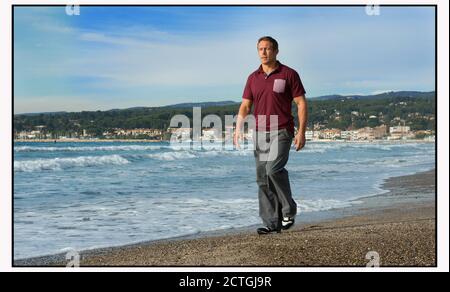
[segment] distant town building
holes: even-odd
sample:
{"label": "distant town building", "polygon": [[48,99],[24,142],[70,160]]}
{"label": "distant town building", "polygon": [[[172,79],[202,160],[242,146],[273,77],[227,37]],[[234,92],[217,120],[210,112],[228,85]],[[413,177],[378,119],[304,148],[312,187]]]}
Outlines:
{"label": "distant town building", "polygon": [[187,140],[191,139],[192,129],[193,128],[168,128],[168,132],[171,134],[171,138],[173,139],[180,140]]}
{"label": "distant town building", "polygon": [[337,129],[325,129],[327,130],[322,130],[320,133],[319,138],[324,139],[336,139],[341,137],[341,130]]}
{"label": "distant town building", "polygon": [[356,131],[341,131],[341,139],[348,140],[357,140],[357,136],[358,132]]}
{"label": "distant town building", "polygon": [[393,126],[389,128],[389,131],[391,135],[394,134],[408,134],[410,130],[410,127],[408,126]]}
{"label": "distant town building", "polygon": [[305,131],[305,139],[308,141],[313,140],[314,136],[314,131]]}
{"label": "distant town building", "polygon": [[161,130],[157,129],[149,129],[144,128],[140,129],[120,129],[115,132],[120,135],[131,136],[147,135],[148,136],[158,136],[162,134]]}
{"label": "distant town building", "polygon": [[414,134],[410,132],[410,127],[408,126],[392,126],[394,127],[390,127],[389,130],[390,135],[388,139],[391,140],[405,139],[410,137],[413,136],[414,136]]}
{"label": "distant town building", "polygon": [[369,140],[380,139],[384,138],[387,134],[387,129],[386,125],[382,125],[374,128],[368,127],[367,127],[357,130],[356,139],[359,140]]}

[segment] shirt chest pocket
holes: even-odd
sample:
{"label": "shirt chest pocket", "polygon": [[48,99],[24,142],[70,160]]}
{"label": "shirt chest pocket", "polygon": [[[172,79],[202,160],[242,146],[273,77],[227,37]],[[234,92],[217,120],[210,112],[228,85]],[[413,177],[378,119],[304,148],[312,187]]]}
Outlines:
{"label": "shirt chest pocket", "polygon": [[286,84],[286,80],[284,79],[275,79],[274,82],[273,87],[273,91],[277,93],[284,93],[285,91]]}

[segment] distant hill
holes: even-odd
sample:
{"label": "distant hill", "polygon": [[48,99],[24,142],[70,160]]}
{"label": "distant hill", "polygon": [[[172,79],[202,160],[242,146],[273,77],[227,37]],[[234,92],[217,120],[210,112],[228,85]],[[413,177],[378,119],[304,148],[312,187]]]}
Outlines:
{"label": "distant hill", "polygon": [[[210,102],[188,103],[183,103],[164,106],[156,107],[144,107],[140,106],[123,109],[111,109],[102,112],[116,112],[124,110],[131,111],[139,110],[162,109],[175,109],[186,108],[199,107],[204,108],[220,106],[225,106],[241,104],[239,102],[229,101],[220,101],[218,102]],[[15,114],[15,116],[37,116],[42,114],[45,115],[52,115],[67,114],[67,111],[59,111],[57,112],[49,112],[27,113]],[[95,112],[94,110],[89,112]]]}
{"label": "distant hill", "polygon": [[395,92],[393,91],[383,93],[374,95],[328,95],[316,97],[312,97],[311,99],[316,100],[329,100],[352,99],[357,100],[366,99],[378,99],[398,97],[424,98],[435,97],[435,91],[426,92],[412,91],[399,91]]}
{"label": "distant hill", "polygon": [[[367,127],[375,127],[382,124],[389,125],[397,125],[401,122],[405,125],[410,126],[412,130],[435,130],[435,111],[436,103],[435,92],[400,91],[402,92],[388,92],[375,95],[355,95],[351,96],[337,95],[332,95],[315,98],[309,98],[308,105],[308,127],[315,125],[328,128],[349,129],[357,129]],[[214,114],[220,117],[223,124],[227,115],[235,116],[239,109],[240,102],[224,101],[217,102],[183,103],[159,107],[136,107],[125,109],[115,109],[104,111],[58,112],[14,115],[14,131],[17,132],[34,130],[38,126],[45,126],[45,131],[57,135],[71,136],[86,132],[94,137],[102,137],[103,133],[115,128],[130,129],[142,128],[167,129],[171,123],[171,119],[176,115],[186,115],[192,122],[193,116],[192,107],[202,107],[202,116]],[[297,113],[294,107],[293,112],[295,122]]]}
{"label": "distant hill", "polygon": [[57,112],[45,112],[33,113],[29,113],[15,114],[15,116],[37,116],[42,114],[45,115],[52,115],[65,114],[69,112],[63,111],[59,111]]}
{"label": "distant hill", "polygon": [[[398,91],[396,92],[392,91],[374,95],[341,95],[335,94],[316,97],[308,97],[308,100],[322,101],[327,100],[340,100],[344,99],[349,100],[359,100],[380,99],[397,97],[406,98],[404,97],[415,98],[431,98],[435,99],[435,91],[426,92],[412,91]],[[150,110],[167,109],[178,109],[185,108],[200,107],[203,109],[211,107],[232,106],[240,104],[240,102],[228,101],[220,101],[216,102],[209,102],[187,103],[182,103],[158,107],[144,107],[140,106],[123,109],[114,109],[103,111],[101,112],[112,112],[129,111],[142,110],[146,111]],[[28,113],[16,114],[13,116],[35,116],[43,114],[44,115],[54,115],[67,114],[67,111],[59,111],[57,112],[50,112]],[[86,111],[89,112],[97,112],[95,111]]]}

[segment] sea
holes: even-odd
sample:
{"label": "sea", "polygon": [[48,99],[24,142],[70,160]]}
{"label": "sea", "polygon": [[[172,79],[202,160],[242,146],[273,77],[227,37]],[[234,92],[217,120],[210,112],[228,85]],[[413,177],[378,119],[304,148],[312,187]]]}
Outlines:
{"label": "sea", "polygon": [[[13,148],[13,246],[14,260],[60,253],[69,250],[86,250],[198,234],[205,232],[234,229],[259,224],[255,161],[252,147],[242,147],[238,150],[211,143],[205,143],[191,147],[196,143],[142,142],[66,142],[62,143],[16,142]],[[359,203],[358,198],[378,195],[387,191],[380,188],[385,179],[435,169],[435,144],[428,142],[379,141],[375,142],[308,142],[303,150],[297,152],[292,148],[287,166],[294,198],[297,202],[299,216],[348,207]]]}

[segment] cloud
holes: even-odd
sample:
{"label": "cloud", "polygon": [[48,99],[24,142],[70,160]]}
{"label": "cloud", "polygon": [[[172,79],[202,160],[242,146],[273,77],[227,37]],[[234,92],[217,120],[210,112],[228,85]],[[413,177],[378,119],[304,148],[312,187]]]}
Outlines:
{"label": "cloud", "polygon": [[399,90],[388,89],[390,90],[385,89],[383,90],[376,90],[370,93],[373,95],[376,95],[385,93],[390,92],[397,91]]}
{"label": "cloud", "polygon": [[[125,37],[126,33],[116,30],[114,34],[98,33],[81,33],[80,39],[87,42],[102,43],[114,45],[102,48],[97,47],[93,50],[85,50],[82,56],[78,58],[78,74],[85,76],[101,77],[103,86],[123,87],[166,85],[181,86],[202,85],[206,86],[222,84],[240,84],[250,70],[257,67],[257,57],[253,39],[235,37],[234,39],[218,38],[206,40],[193,39],[180,36],[170,35],[171,42],[162,43],[151,40],[145,35],[138,37]],[[248,64],[247,69],[241,65]]]}
{"label": "cloud", "polygon": [[[104,100],[113,96],[127,97],[129,106],[137,102],[155,105],[168,103],[167,98],[185,97],[187,102],[194,98],[220,98],[226,95],[239,99],[246,78],[259,64],[255,46],[257,38],[263,35],[271,35],[278,39],[280,46],[279,60],[299,71],[309,96],[348,92],[370,93],[383,88],[398,88],[404,90],[427,90],[434,86],[434,41],[433,18],[412,12],[420,10],[383,9],[382,14],[376,17],[367,17],[362,9],[315,8],[307,7],[292,9],[275,8],[271,9],[257,8],[214,9],[200,10],[191,7],[189,11],[182,9],[158,8],[165,13],[159,15],[156,9],[143,16],[135,13],[128,17],[104,13],[109,10],[89,10],[83,15],[85,23],[77,22],[77,18],[59,17],[46,11],[44,15],[29,13],[27,21],[20,22],[20,17],[16,19],[19,27],[32,23],[31,32],[17,34],[15,79],[21,87],[19,101],[26,96],[46,97],[45,87],[60,87],[66,90],[60,94],[60,106],[71,96],[83,101],[83,105],[88,107],[87,99],[100,106],[108,105]],[[127,102],[118,98],[108,103],[110,107],[116,107]],[[51,101],[42,98],[42,102],[57,103],[56,97]],[[166,17],[167,11],[173,11],[172,18]],[[277,20],[267,25],[272,18]],[[71,104],[76,108],[82,105]]]}
{"label": "cloud", "polygon": [[111,104],[114,99],[104,100],[95,99],[95,96],[83,95],[56,95],[54,96],[35,96],[31,98],[28,96],[21,96],[15,97],[14,108],[14,114],[27,113],[46,112],[65,111],[70,112],[87,111],[108,110],[114,108],[125,108],[130,107],[128,102],[140,102],[133,99],[129,100],[123,99],[120,101],[114,101],[114,105]]}

